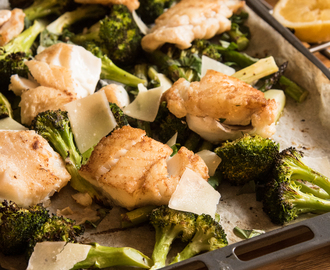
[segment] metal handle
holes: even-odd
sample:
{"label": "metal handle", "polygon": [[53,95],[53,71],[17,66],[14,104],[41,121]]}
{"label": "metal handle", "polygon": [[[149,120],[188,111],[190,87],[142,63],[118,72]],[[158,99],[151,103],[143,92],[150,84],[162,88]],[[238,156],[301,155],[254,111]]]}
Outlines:
{"label": "metal handle", "polygon": [[284,227],[250,239],[239,242],[217,250],[206,253],[184,261],[162,268],[165,270],[172,270],[176,269],[185,270],[200,270],[204,269],[213,270],[245,270],[254,269],[271,263],[276,261],[281,260],[314,250],[330,244],[330,212],[301,222]]}

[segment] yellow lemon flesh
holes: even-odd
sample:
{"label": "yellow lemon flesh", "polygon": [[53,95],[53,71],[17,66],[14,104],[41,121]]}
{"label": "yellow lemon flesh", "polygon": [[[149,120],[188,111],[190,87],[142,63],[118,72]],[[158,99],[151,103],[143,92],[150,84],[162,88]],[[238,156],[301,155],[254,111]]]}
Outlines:
{"label": "yellow lemon flesh", "polygon": [[279,0],[275,6],[273,12],[273,16],[282,24],[287,27],[295,30],[295,35],[302,41],[310,43],[317,43],[326,41],[330,41],[330,0]]}

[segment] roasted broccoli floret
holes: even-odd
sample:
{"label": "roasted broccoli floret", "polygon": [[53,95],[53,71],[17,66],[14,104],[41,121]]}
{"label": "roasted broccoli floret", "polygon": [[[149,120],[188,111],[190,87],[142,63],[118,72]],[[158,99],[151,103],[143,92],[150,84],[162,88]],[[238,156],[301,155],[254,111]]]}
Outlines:
{"label": "roasted broccoli floret", "polygon": [[49,217],[49,213],[43,206],[39,205],[31,206],[30,208],[26,209],[19,207],[16,203],[5,200],[0,204],[0,250],[3,254],[8,255],[16,255],[24,253],[28,246],[28,242],[30,238],[34,231],[38,229],[46,222]]}
{"label": "roasted broccoli floret", "polygon": [[121,109],[116,103],[111,103],[111,102],[109,103],[110,109],[117,123],[117,127],[116,125],[115,129],[123,128],[121,127],[128,125],[128,121],[126,116]]}
{"label": "roasted broccoli floret", "polygon": [[126,66],[134,61],[141,51],[141,42],[142,36],[139,29],[134,20],[131,13],[125,5],[113,5],[108,16],[101,20],[95,25],[91,27],[88,33],[74,36],[71,41],[77,44],[82,44],[86,41],[93,41],[101,48],[102,52],[106,55],[117,65],[122,66]]}
{"label": "roasted broccoli floret", "polygon": [[85,193],[87,192],[94,200],[102,202],[103,198],[93,185],[91,184],[81,176],[78,171],[82,163],[82,157],[75,143],[69,120],[67,111],[57,110],[48,110],[40,113],[34,118],[31,124],[31,129],[36,131],[40,135],[46,139],[55,151],[59,153],[65,162],[67,169],[71,176],[70,185],[79,192]]}
{"label": "roasted broccoli floret", "polygon": [[264,210],[268,215],[273,223],[282,225],[295,219],[301,214],[306,213],[322,213],[330,211],[330,201],[318,197],[318,192],[317,188],[314,193],[312,188],[305,189],[309,185],[314,185],[330,194],[330,183],[329,179],[309,167],[302,162],[303,152],[291,147],[282,151],[277,155],[272,173],[270,174],[268,182],[264,191],[263,202],[263,206]]}
{"label": "roasted broccoli floret", "polygon": [[100,5],[82,5],[74,10],[66,12],[60,16],[54,21],[48,25],[45,30],[41,33],[40,38],[40,44],[44,47],[48,47],[61,41],[61,36],[67,28],[80,21],[88,19],[97,19],[102,18],[106,15],[107,9]]}
{"label": "roasted broccoli floret", "polygon": [[[58,16],[62,14],[74,6],[74,1],[72,0],[46,0],[48,1],[40,0],[35,0],[28,6],[23,6],[25,15],[28,20],[32,21],[39,18],[45,17],[52,14],[58,15]],[[15,1],[11,0],[11,8],[13,5],[17,5],[20,3],[14,3],[19,1]]]}
{"label": "roasted broccoli floret", "polygon": [[24,52],[14,52],[16,53],[11,53],[6,55],[6,57],[0,60],[0,83],[1,87],[0,88],[1,92],[6,92],[8,89],[10,82],[10,77],[15,74],[19,75],[21,77],[28,78],[29,71],[27,66],[23,63],[27,60],[29,60],[29,56]]}
{"label": "roasted broccoli floret", "polygon": [[166,259],[170,249],[173,241],[177,238],[179,238],[183,241],[189,241],[193,236],[195,232],[195,225],[196,215],[192,213],[175,210],[171,209],[167,206],[161,206],[152,210],[149,218],[150,222],[155,229],[156,234],[154,250],[153,249],[152,257],[154,264],[151,269],[158,269],[166,265]]}
{"label": "roasted broccoli floret", "polygon": [[141,18],[144,23],[149,24],[153,23],[157,17],[158,18],[161,14],[163,14],[165,10],[166,9],[170,8],[175,1],[176,0],[140,0],[140,5],[136,12]]}
{"label": "roasted broccoli floret", "polygon": [[4,59],[5,58],[10,54],[20,52],[20,53],[24,53],[28,55],[31,54],[31,48],[35,40],[38,36],[45,28],[45,23],[37,20],[35,21],[34,21],[33,25],[28,28],[18,35],[18,36],[2,47],[0,47],[0,60]]}
{"label": "roasted broccoli floret", "polygon": [[31,236],[28,241],[27,257],[28,259],[31,255],[37,242],[52,241],[78,242],[78,237],[84,233],[85,227],[81,225],[76,225],[74,220],[60,216],[54,215],[48,218],[46,222],[42,224],[39,228],[35,230]]}
{"label": "roasted broccoli floret", "polygon": [[258,135],[253,135],[245,134],[244,136],[233,141],[224,142],[221,146],[217,147],[214,151],[222,160],[217,170],[223,175],[223,179],[228,181],[233,185],[242,185],[254,180],[260,180],[270,171],[274,163],[276,157],[279,152],[279,144],[272,140],[267,138],[264,138]]}
{"label": "roasted broccoli floret", "polygon": [[228,245],[227,237],[225,232],[220,224],[216,221],[209,215],[205,214],[202,214],[197,216],[196,223],[196,231],[193,237],[185,248],[172,260],[171,264],[185,260],[204,252],[211,251],[224,247]]}
{"label": "roasted broccoli floret", "polygon": [[103,53],[101,49],[97,45],[96,43],[92,42],[85,42],[83,45],[85,48],[101,59],[102,63],[101,69],[101,73],[100,75],[101,79],[106,79],[111,80],[122,83],[126,85],[135,87],[140,83],[145,83],[145,80],[139,78],[122,69],[115,65],[107,55]]}

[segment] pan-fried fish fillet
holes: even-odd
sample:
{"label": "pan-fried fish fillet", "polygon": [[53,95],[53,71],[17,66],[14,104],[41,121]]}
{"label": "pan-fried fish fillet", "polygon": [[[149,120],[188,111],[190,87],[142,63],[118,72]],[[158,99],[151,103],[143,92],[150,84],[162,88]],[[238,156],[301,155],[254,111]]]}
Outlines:
{"label": "pan-fried fish fillet", "polygon": [[0,46],[2,46],[6,44],[11,40],[17,36],[23,31],[24,27],[24,22],[25,14],[22,9],[21,9],[16,8],[11,11],[11,15],[8,20],[1,25],[0,30]]}
{"label": "pan-fried fish fillet", "polygon": [[59,90],[48,87],[40,86],[35,88],[24,91],[21,96],[21,100],[18,107],[21,107],[21,119],[22,123],[26,125],[30,125],[35,116],[39,113],[48,110],[54,110],[63,108],[63,105],[72,101],[76,100],[76,96],[74,94],[63,92]]}
{"label": "pan-fried fish fillet", "polygon": [[33,131],[0,131],[0,200],[6,199],[14,201],[19,205],[25,207],[42,202],[46,202],[53,193],[58,191],[67,184],[71,177],[67,171],[63,160],[51,147],[46,140]]}
{"label": "pan-fried fish fillet", "polygon": [[181,49],[185,49],[190,47],[193,40],[198,39],[209,39],[216,35],[228,30],[231,28],[231,23],[229,17],[240,8],[244,6],[245,2],[236,0],[227,1],[225,0],[205,0],[201,1],[197,0],[181,0],[181,1],[169,9],[156,19],[155,25],[146,36],[144,36],[141,43],[144,50],[151,52],[162,46],[163,44],[168,43],[176,44],[177,47]]}
{"label": "pan-fried fish fillet", "polygon": [[75,2],[83,4],[99,4],[106,5],[121,4],[126,5],[130,11],[137,10],[140,4],[138,0],[75,0]]}
{"label": "pan-fried fish fillet", "polygon": [[218,120],[222,119],[223,123],[229,125],[237,125],[246,126],[251,124],[257,129],[266,127],[264,134],[259,134],[267,137],[273,135],[274,129],[267,129],[267,127],[273,125],[275,120],[276,103],[275,100],[266,100],[262,92],[235,78],[213,70],[208,70],[205,76],[198,82],[190,83],[183,79],[176,81],[170,89],[165,92],[163,97],[167,102],[169,110],[180,119],[188,114],[200,117],[210,117]]}
{"label": "pan-fried fish fillet", "polygon": [[100,186],[104,193],[115,204],[130,209],[147,205],[158,205],[167,204],[179,181],[186,165],[199,173],[206,181],[208,178],[208,170],[206,165],[201,158],[185,148],[179,151],[176,162],[171,165],[173,174],[169,174],[167,161],[172,152],[171,148],[146,136],[144,131],[127,126],[116,130],[109,136],[104,138],[95,148],[90,159],[87,164],[82,166],[80,173],[83,177],[95,185]]}

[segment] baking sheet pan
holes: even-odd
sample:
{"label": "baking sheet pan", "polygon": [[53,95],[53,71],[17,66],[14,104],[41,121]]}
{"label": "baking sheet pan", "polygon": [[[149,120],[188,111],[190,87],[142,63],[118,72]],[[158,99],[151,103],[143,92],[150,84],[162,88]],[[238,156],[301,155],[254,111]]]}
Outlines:
{"label": "baking sheet pan", "polygon": [[[330,73],[324,65],[315,57],[296,39],[292,33],[277,22],[257,0],[247,0],[247,9],[251,14],[250,19],[251,31],[253,35],[248,53],[259,58],[269,55],[274,55],[279,64],[290,59],[287,76],[300,83],[310,91],[311,95],[305,103],[301,104],[288,100],[285,114],[281,120],[275,140],[279,141],[283,149],[292,145],[305,148],[311,157],[323,157],[330,154],[330,144],[327,134],[330,130],[330,110],[326,110],[325,104],[330,103]],[[256,202],[254,194],[247,194],[234,201],[240,210],[235,213],[231,198],[237,194],[237,189],[231,187],[229,192],[223,191],[228,187],[224,184],[219,191],[223,195],[218,209],[228,234],[230,246],[198,256],[182,262],[163,268],[168,269],[236,269],[252,269],[282,259],[297,255],[329,244],[329,230],[325,224],[329,222],[330,213],[300,221],[282,228],[272,225],[262,210],[260,202]],[[153,248],[154,234],[147,225],[125,231],[114,231],[120,227],[118,216],[125,210],[118,208],[114,208],[109,216],[104,219],[95,232],[87,233],[85,237],[104,245],[115,246],[131,246],[140,250],[150,257]],[[251,239],[242,241],[234,236],[232,229],[237,225],[247,228],[260,229],[266,229],[268,233]],[[52,211],[65,208],[69,202],[73,204],[71,196],[73,191],[68,187],[52,198]],[[253,213],[241,219],[241,214],[249,208],[254,208]],[[313,128],[322,128],[323,132],[315,133],[309,124],[313,121]],[[281,134],[288,134],[288,130],[292,131],[289,136],[282,137]],[[255,30],[264,34],[262,35],[255,34]],[[179,243],[177,249],[183,248]],[[175,254],[176,248],[171,253]]]}

